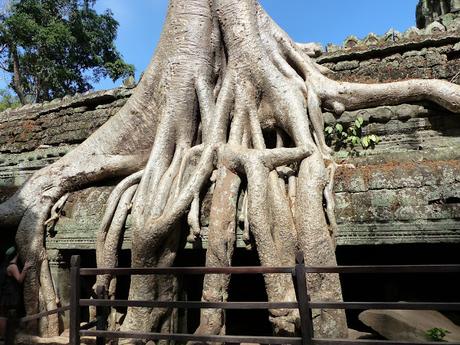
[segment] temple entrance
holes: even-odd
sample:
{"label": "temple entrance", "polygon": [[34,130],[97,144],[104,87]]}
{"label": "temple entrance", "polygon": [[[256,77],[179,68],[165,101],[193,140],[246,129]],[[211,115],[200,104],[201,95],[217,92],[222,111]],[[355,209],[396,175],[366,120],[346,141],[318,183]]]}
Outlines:
{"label": "temple entrance", "polygon": [[[272,335],[272,329],[269,320],[269,314],[268,310],[227,310],[226,327],[228,335]],[[246,275],[233,275],[230,282],[229,293],[229,301],[267,301],[268,299],[265,289],[264,280],[262,275]],[[232,264],[234,266],[259,266],[260,264],[256,251],[252,250],[250,251],[243,248],[237,248],[235,251]]]}
{"label": "temple entrance", "polygon": [[[460,297],[458,293],[458,287],[460,283],[460,275],[452,273],[448,274],[428,274],[415,273],[411,274],[341,274],[341,281],[344,301],[360,301],[397,302],[401,301],[412,302],[422,301],[427,302],[460,302]],[[451,244],[439,243],[437,244],[409,244],[366,246],[339,246],[336,253],[338,265],[418,265],[441,264],[460,264],[460,244]],[[348,327],[362,331],[369,331],[365,325],[359,321],[358,316],[362,310],[347,310]],[[460,312],[447,312],[443,313],[455,323],[460,324]]]}
{"label": "temple entrance", "polygon": [[[268,310],[228,310],[226,314],[226,333],[229,335],[272,335],[272,329],[268,319]],[[246,275],[233,275],[230,282],[229,293],[229,301],[267,301],[263,277],[260,275]],[[184,276],[181,283],[182,291],[181,299],[191,301],[200,301],[203,283],[203,276],[193,275]],[[199,324],[199,317],[200,313],[198,309],[179,310],[179,332],[189,333],[193,333]],[[175,266],[205,266],[205,250],[196,250],[184,250],[178,255]],[[256,251],[250,251],[240,248],[236,248],[234,253],[232,266],[256,266],[260,265]]]}

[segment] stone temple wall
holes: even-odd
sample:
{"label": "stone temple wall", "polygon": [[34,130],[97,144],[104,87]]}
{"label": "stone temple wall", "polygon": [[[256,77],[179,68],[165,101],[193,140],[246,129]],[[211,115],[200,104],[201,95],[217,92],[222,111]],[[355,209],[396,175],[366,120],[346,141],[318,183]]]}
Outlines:
{"label": "stone temple wall", "polygon": [[120,88],[112,90],[95,92],[66,97],[41,104],[28,105],[17,109],[0,112],[0,202],[4,200],[10,195],[35,171],[55,161],[83,141],[93,132],[110,118],[126,101],[131,94],[132,90]]}
{"label": "stone temple wall", "polygon": [[[341,122],[346,125],[360,115],[366,122],[365,132],[379,135],[382,140],[374,149],[365,151],[361,157],[347,160],[355,163],[356,169],[342,169],[338,171],[336,188],[337,214],[339,224],[338,245],[360,245],[410,243],[460,243],[460,122],[457,115],[451,114],[435,105],[425,103],[368,109],[344,114],[337,120],[329,113],[326,119],[328,123]],[[364,83],[397,81],[413,78],[435,78],[460,83],[460,26],[458,20],[454,26],[447,27],[438,22],[432,22],[424,31],[413,28],[404,33],[386,34],[380,37],[369,35],[361,40],[351,37],[347,38],[340,49],[332,49],[316,59],[334,72],[331,77],[337,80]],[[344,154],[339,152],[338,159]]]}
{"label": "stone temple wall", "polygon": [[460,0],[419,0],[416,10],[416,19],[417,27],[424,28],[428,25],[435,21],[439,21],[445,25],[449,25],[452,21],[460,17]]}
{"label": "stone temple wall", "polygon": [[[347,125],[360,115],[365,121],[364,133],[378,134],[383,140],[374,150],[361,151],[359,157],[347,158],[345,152],[337,152],[337,160],[354,164],[356,168],[339,168],[336,185],[337,215],[339,226],[338,245],[364,245],[410,243],[437,243],[460,242],[460,122],[457,116],[428,103],[381,107],[346,113],[336,120],[332,114],[325,114],[328,125],[337,122]],[[78,95],[0,113],[0,201],[6,199],[36,170],[58,159],[81,142],[106,121],[123,105],[132,93],[130,89],[121,88]],[[317,58],[318,62],[333,70],[331,77],[341,81],[382,82],[418,78],[437,78],[460,82],[460,30],[434,22],[424,30],[412,29],[402,34],[392,32],[380,37],[371,34],[362,40],[349,36],[342,47],[328,47],[328,51]],[[109,185],[93,187],[72,194],[66,203],[63,214],[47,239],[47,248],[57,257],[57,250],[70,249],[94,249],[95,232],[102,217],[105,202],[116,180]],[[123,248],[130,248],[129,220]],[[207,219],[202,215],[202,225],[206,231]],[[206,239],[198,245],[206,246]],[[241,240],[238,246],[244,246]]]}

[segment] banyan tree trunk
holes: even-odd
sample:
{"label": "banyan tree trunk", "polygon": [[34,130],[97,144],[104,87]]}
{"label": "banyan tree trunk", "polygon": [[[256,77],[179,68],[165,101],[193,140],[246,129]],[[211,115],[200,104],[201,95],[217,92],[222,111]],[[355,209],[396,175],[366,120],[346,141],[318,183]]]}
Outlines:
{"label": "banyan tree trunk", "polygon": [[[213,191],[209,217],[209,240],[206,258],[207,266],[227,266],[231,264],[237,218],[238,200],[243,200],[242,220],[246,237],[253,237],[261,265],[274,266],[292,265],[296,250],[304,250],[307,265],[336,265],[333,233],[336,227],[332,186],[336,167],[324,138],[323,109],[339,114],[346,110],[422,100],[432,101],[454,112],[460,112],[460,87],[444,81],[432,80],[413,80],[384,84],[358,84],[333,81],[325,76],[328,71],[311,60],[306,49],[295,43],[271,19],[256,0],[170,0],[169,10],[159,45],[134,94],[120,111],[77,148],[55,163],[35,173],[13,197],[0,206],[0,223],[10,228],[17,228],[16,239],[22,256],[34,259],[35,269],[26,282],[25,299],[28,313],[55,308],[55,294],[47,263],[44,245],[44,225],[54,204],[65,194],[114,177],[125,177],[114,190],[107,203],[106,213],[98,231],[97,248],[97,264],[101,267],[114,267],[126,217],[130,212],[133,220],[132,267],[169,266],[173,264],[181,239],[187,236],[191,242],[200,232],[200,211],[203,197],[209,190]],[[129,299],[174,299],[177,293],[177,283],[171,278],[132,276]],[[129,307],[122,330],[160,331],[171,327],[171,310]],[[343,311],[315,310],[315,335],[340,338],[347,335],[346,319]],[[315,274],[308,277],[309,290],[313,300],[336,301],[342,299],[338,275]],[[294,301],[295,297],[291,281],[282,275],[268,274],[264,278],[269,301]],[[290,310],[270,310],[270,318],[275,334],[294,334],[299,325],[298,314]],[[226,301],[229,276],[205,276],[202,297],[203,301]],[[202,310],[197,334],[221,334],[225,332],[225,316],[223,310]],[[116,284],[111,276],[100,276],[97,283],[105,285],[113,296]],[[50,318],[42,334],[53,335],[58,332],[56,319]],[[191,230],[183,226],[187,221]]]}

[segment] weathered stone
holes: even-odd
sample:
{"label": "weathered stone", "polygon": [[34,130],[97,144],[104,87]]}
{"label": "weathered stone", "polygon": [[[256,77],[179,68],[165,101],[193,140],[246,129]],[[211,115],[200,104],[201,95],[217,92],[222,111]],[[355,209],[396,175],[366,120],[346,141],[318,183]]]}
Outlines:
{"label": "weathered stone", "polygon": [[455,325],[454,323],[437,311],[422,311],[400,310],[368,310],[363,312],[359,315],[359,319],[365,324],[370,327],[388,340],[421,342],[430,340],[427,335],[427,331],[436,328],[444,329],[450,331],[443,340],[451,342],[460,342],[460,326]]}
{"label": "weathered stone", "polygon": [[361,42],[356,36],[350,35],[352,36],[347,37],[343,44],[343,47],[346,48],[353,48],[361,44]]}
{"label": "weathered stone", "polygon": [[[329,68],[337,72],[333,77],[336,79],[357,82],[384,82],[414,78],[439,78],[451,80],[457,75],[460,57],[456,53],[456,44],[460,42],[460,32],[444,32],[434,35],[423,35],[416,33],[414,37],[406,37],[396,42],[381,42],[372,49],[363,45],[356,45],[355,47],[327,53],[316,60],[321,63],[327,63]],[[358,61],[358,67],[355,62],[350,65],[350,61]]]}
{"label": "weathered stone", "polygon": [[460,17],[458,14],[455,16],[451,16],[444,18],[443,23],[446,27],[448,31],[454,32],[459,30],[460,24]]}
{"label": "weathered stone", "polygon": [[424,0],[419,0],[416,11],[416,15],[417,27],[422,28],[429,27],[432,23],[436,21],[441,22],[445,25],[449,24],[453,21],[460,16],[459,12],[460,4],[459,0],[434,1]]}
{"label": "weathered stone", "polygon": [[329,53],[332,53],[340,50],[341,48],[340,46],[329,43],[326,47],[326,51]]}
{"label": "weathered stone", "polygon": [[357,60],[353,61],[344,61],[337,63],[334,69],[334,70],[338,71],[345,70],[350,70],[359,67],[359,61],[355,61]]}
{"label": "weathered stone", "polygon": [[384,34],[383,38],[384,42],[389,43],[393,43],[399,41],[402,37],[401,33],[397,31],[394,29],[390,29]]}
{"label": "weathered stone", "polygon": [[[61,217],[47,237],[47,247],[59,249],[71,249],[77,245],[81,249],[95,249],[95,234],[97,230],[105,209],[105,204],[113,187],[107,187],[93,187],[72,194],[67,201],[63,209]],[[124,243],[124,247],[130,246],[130,244]],[[129,240],[128,234],[124,239]]]}
{"label": "weathered stone", "polygon": [[428,25],[425,30],[425,33],[429,34],[433,34],[440,33],[446,31],[446,29],[444,25],[437,21],[435,21]]}
{"label": "weathered stone", "polygon": [[348,338],[351,339],[357,340],[358,339],[370,339],[374,338],[374,335],[372,333],[362,332],[352,329],[348,329]]}
{"label": "weathered stone", "polygon": [[417,28],[415,27],[411,27],[403,33],[403,37],[409,39],[417,38],[418,36],[422,35],[423,32]]}
{"label": "weathered stone", "polygon": [[369,122],[382,122],[386,123],[387,122],[393,117],[393,113],[392,108],[388,107],[380,107],[373,109],[370,112]]}
{"label": "weathered stone", "polygon": [[[360,156],[351,159],[348,152],[338,152],[335,158],[355,164],[356,169],[340,168],[337,174],[336,195],[339,230],[337,238],[338,245],[444,242],[460,242],[460,216],[458,204],[459,193],[460,125],[457,117],[427,103],[423,105],[405,105],[345,112],[338,120],[346,127],[358,117],[363,117],[365,124],[362,132],[380,135],[382,141],[374,150],[357,150]],[[119,89],[82,94],[0,113],[0,201],[5,200],[35,171],[55,161],[81,142],[117,112],[131,94],[131,90]],[[433,77],[456,81],[458,77],[460,32],[444,32],[433,35],[424,35],[418,30],[413,30],[414,35],[401,37],[397,40],[382,37],[374,49],[365,46],[355,37],[348,38],[346,50],[333,47],[316,61],[335,71],[333,78],[341,81],[378,82],[401,80],[414,77],[426,78]],[[64,249],[75,248],[94,248],[94,233],[102,216],[105,201],[113,185],[81,191],[73,194],[52,234],[46,238],[48,248]],[[194,245],[206,246],[207,211],[210,196],[202,204],[203,242]],[[130,248],[129,219],[123,247]],[[329,126],[337,121],[331,113],[324,115]],[[238,246],[245,246],[239,237]]]}
{"label": "weathered stone", "polygon": [[370,33],[364,38],[363,43],[366,45],[370,47],[374,47],[378,45],[380,40],[380,38],[374,33]]}
{"label": "weathered stone", "polygon": [[380,59],[374,58],[376,59],[368,59],[361,61],[360,62],[360,67],[366,67],[375,65],[380,63],[381,59]]}
{"label": "weathered stone", "polygon": [[447,56],[443,54],[441,54],[435,51],[434,51],[426,53],[426,57],[427,63],[425,64],[429,67],[433,67],[431,66],[439,65],[443,64],[447,62]]}
{"label": "weathered stone", "polygon": [[395,61],[400,62],[403,60],[403,56],[402,58],[401,54],[395,54],[384,58],[384,59],[380,60],[383,62],[391,62]]}
{"label": "weathered stone", "polygon": [[424,67],[428,64],[426,64],[426,59],[424,58],[420,55],[416,55],[414,56],[410,56],[405,58],[405,63],[408,69],[409,68],[415,68]]}
{"label": "weathered stone", "polygon": [[452,230],[458,228],[460,224],[456,219],[460,216],[460,205],[457,197],[460,185],[456,176],[460,176],[460,165],[458,161],[442,162],[407,162],[361,165],[365,158],[355,159],[356,169],[342,168],[337,173],[336,195],[337,209],[337,220],[339,224],[339,231],[337,240],[339,244],[401,243],[446,242],[455,242],[460,240],[459,233]]}

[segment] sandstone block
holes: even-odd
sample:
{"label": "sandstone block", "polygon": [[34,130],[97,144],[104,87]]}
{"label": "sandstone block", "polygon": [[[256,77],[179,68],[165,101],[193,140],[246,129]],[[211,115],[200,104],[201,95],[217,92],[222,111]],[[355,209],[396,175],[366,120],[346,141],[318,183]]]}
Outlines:
{"label": "sandstone block", "polygon": [[370,327],[378,333],[389,340],[406,341],[429,341],[427,334],[428,330],[435,328],[445,329],[449,332],[443,340],[451,342],[460,342],[460,327],[454,323],[437,311],[423,311],[401,310],[366,310],[359,315],[359,319],[365,324]]}

